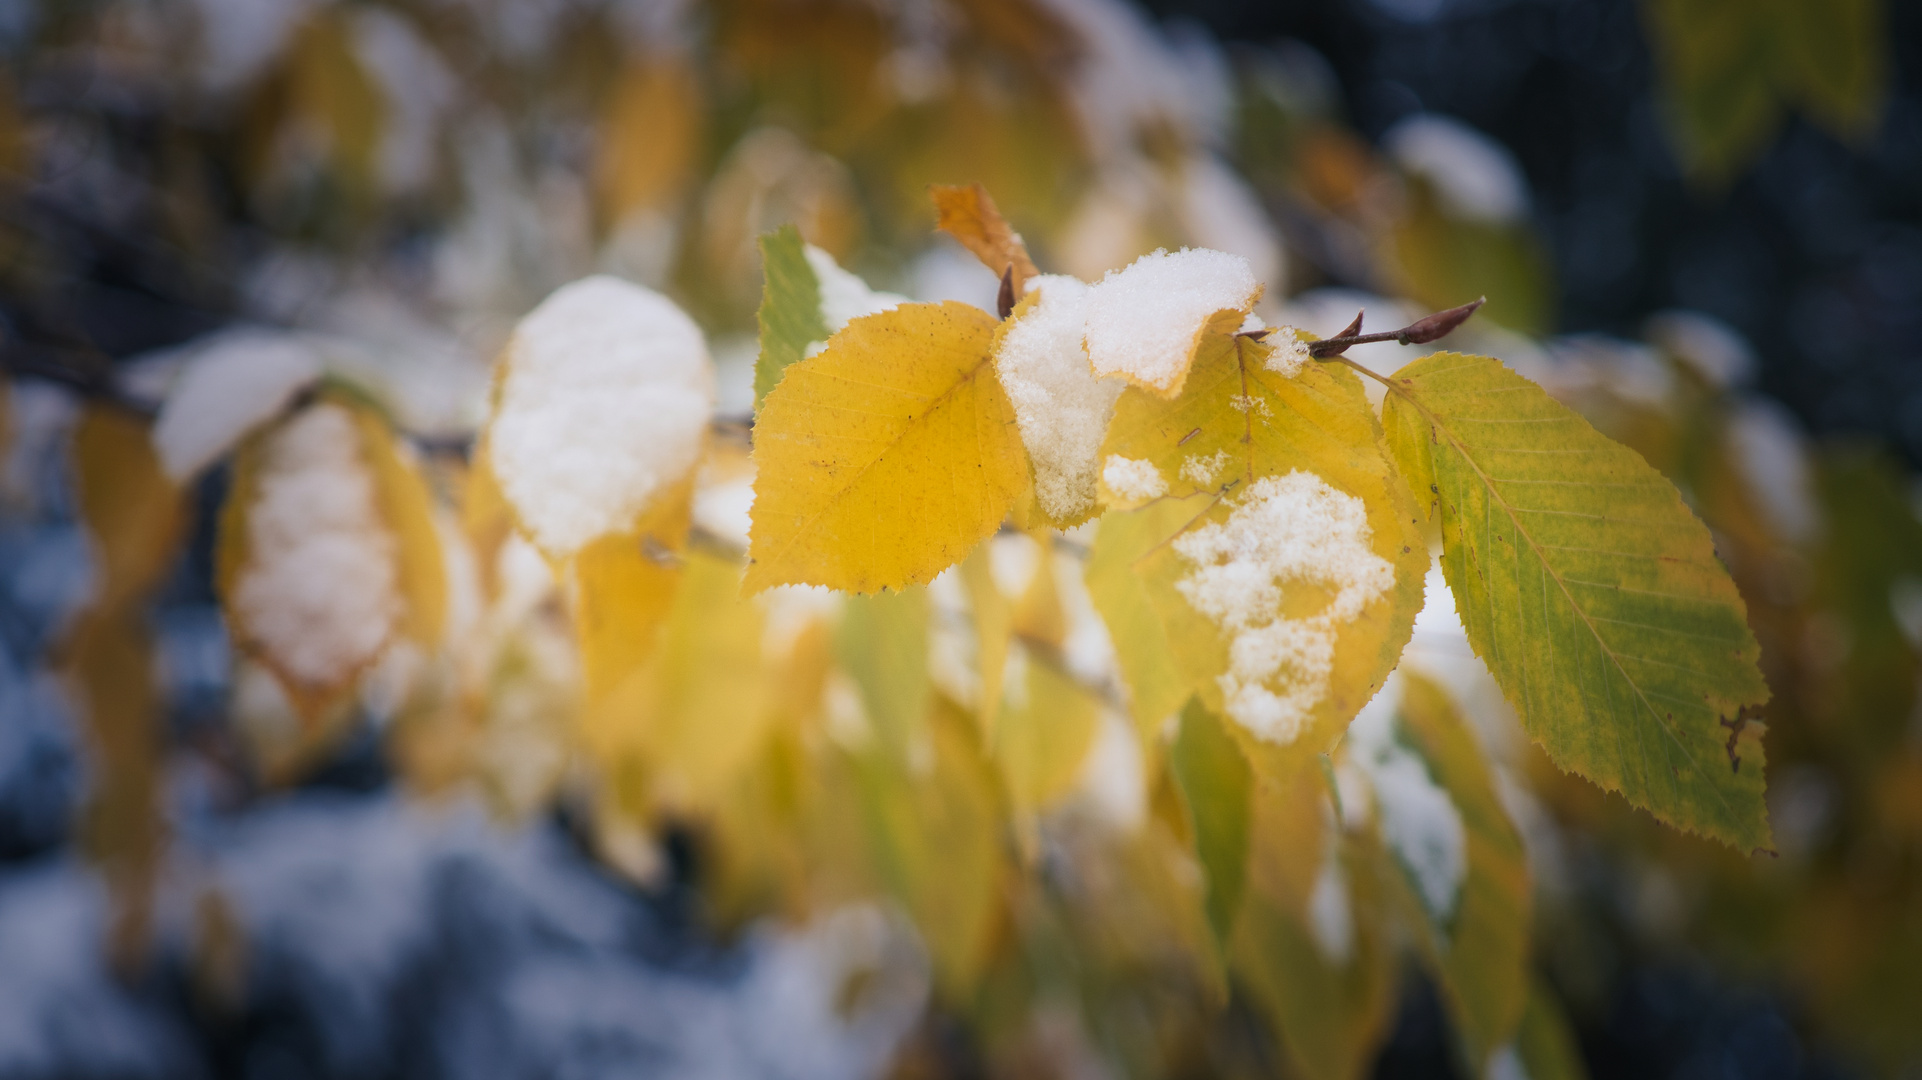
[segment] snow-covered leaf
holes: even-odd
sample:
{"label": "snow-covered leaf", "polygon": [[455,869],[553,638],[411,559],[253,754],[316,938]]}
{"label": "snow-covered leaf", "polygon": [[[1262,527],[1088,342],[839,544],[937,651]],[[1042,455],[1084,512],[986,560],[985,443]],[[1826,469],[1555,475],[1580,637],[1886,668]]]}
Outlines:
{"label": "snow-covered leaf", "polygon": [[1094,375],[1118,377],[1170,400],[1179,395],[1200,350],[1240,329],[1264,290],[1244,258],[1208,249],[1183,249],[1172,254],[1161,249],[1144,256],[1123,270],[1111,272],[1094,286],[1086,304],[1085,343]]}

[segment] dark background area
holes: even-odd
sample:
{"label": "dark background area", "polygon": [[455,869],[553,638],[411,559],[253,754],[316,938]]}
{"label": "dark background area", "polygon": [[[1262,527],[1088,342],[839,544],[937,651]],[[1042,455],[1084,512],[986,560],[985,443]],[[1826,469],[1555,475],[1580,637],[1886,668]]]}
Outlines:
{"label": "dark background area", "polygon": [[1878,131],[1862,146],[1849,146],[1791,114],[1763,155],[1724,191],[1685,180],[1662,123],[1658,81],[1635,0],[1351,0],[1245,3],[1238,0],[1148,0],[1158,17],[1198,20],[1226,43],[1262,43],[1289,36],[1315,47],[1333,66],[1351,122],[1372,140],[1410,112],[1449,114],[1496,138],[1514,152],[1534,190],[1534,220],[1553,258],[1560,295],[1558,329],[1636,335],[1647,314],[1682,306],[1721,317],[1747,336],[1761,360],[1759,387],[1791,407],[1818,436],[1876,436],[1898,447],[1912,467],[1922,461],[1922,5],[1896,0],[1888,6],[1891,60],[1890,91]]}

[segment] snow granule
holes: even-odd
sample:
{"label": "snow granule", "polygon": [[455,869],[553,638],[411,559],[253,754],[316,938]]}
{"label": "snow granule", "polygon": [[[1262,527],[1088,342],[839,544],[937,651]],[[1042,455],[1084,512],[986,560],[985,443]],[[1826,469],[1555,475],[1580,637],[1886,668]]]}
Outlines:
{"label": "snow granule", "polygon": [[1143,501],[1161,496],[1167,492],[1167,481],[1151,461],[1127,458],[1117,455],[1109,455],[1103,467],[1102,479],[1115,495],[1131,501]]}
{"label": "snow granule", "polygon": [[853,319],[893,309],[909,299],[897,294],[872,290],[863,279],[839,266],[830,254],[811,244],[804,246],[804,255],[817,280],[821,316],[830,333],[837,332]]}
{"label": "snow granule", "polygon": [[284,410],[299,392],[322,375],[323,359],[308,340],[295,334],[243,328],[211,337],[187,359],[163,404],[153,428],[153,439],[164,470],[174,480],[184,482],[226,453],[250,430]]}
{"label": "snow granule", "polygon": [[1211,316],[1222,310],[1248,311],[1260,297],[1263,287],[1244,257],[1206,249],[1185,249],[1171,254],[1161,249],[1144,256],[1121,271],[1111,272],[1093,288],[1088,303],[1085,340],[1093,372],[1098,376],[1118,375],[1168,396],[1177,392],[1186,376],[1198,333]]}
{"label": "snow granule", "polygon": [[488,436],[491,462],[506,498],[536,542],[553,556],[567,557],[597,537],[629,529],[657,492],[684,477],[696,462],[714,402],[713,375],[702,333],[680,308],[656,292],[607,276],[592,276],[560,288],[521,321],[506,350],[495,415]]}
{"label": "snow granule", "polygon": [[250,638],[282,674],[310,687],[336,686],[374,659],[389,637],[401,612],[397,586],[396,541],[379,514],[373,481],[352,415],[340,405],[322,404],[299,413],[265,443],[253,504],[246,515],[247,559],[235,587],[233,605]]}
{"label": "snow granule", "polygon": [[1453,917],[1467,869],[1466,834],[1462,816],[1447,792],[1436,783],[1423,759],[1398,737],[1398,712],[1401,700],[1400,681],[1393,674],[1351,725],[1347,734],[1351,756],[1371,780],[1380,816],[1383,838],[1403,868],[1428,914],[1437,925],[1446,925]]}
{"label": "snow granule", "polygon": [[1310,358],[1308,344],[1300,340],[1296,328],[1284,326],[1275,329],[1263,340],[1270,350],[1263,364],[1266,368],[1287,378],[1292,378],[1299,373]]}
{"label": "snow granule", "polygon": [[1049,516],[1058,520],[1079,516],[1095,504],[1098,454],[1117,399],[1126,384],[1119,378],[1099,379],[1093,375],[1083,343],[1090,286],[1064,274],[1035,277],[1028,288],[1039,295],[1033,306],[1009,324],[994,358],[996,371],[1015,411],[1019,431],[1033,465],[1037,500]]}
{"label": "snow granule", "polygon": [[1232,459],[1225,451],[1218,450],[1206,458],[1196,455],[1189,455],[1182,465],[1181,476],[1202,488],[1210,487]]}
{"label": "snow granule", "polygon": [[[1237,500],[1226,523],[1212,523],[1174,540],[1174,547],[1195,569],[1176,583],[1177,590],[1198,610],[1231,636],[1229,671],[1218,678],[1228,715],[1261,739],[1283,746],[1296,741],[1327,692],[1339,629],[1395,584],[1393,566],[1370,549],[1371,532],[1362,500],[1330,487],[1315,474],[1294,470],[1284,476],[1260,478]],[[1326,587],[1334,596],[1320,613],[1303,619],[1280,616],[1288,584],[1307,581]]]}
{"label": "snow granule", "polygon": [[1229,406],[1237,411],[1244,413],[1251,413],[1260,419],[1272,419],[1272,412],[1270,407],[1264,399],[1251,395],[1234,395],[1228,399]]}

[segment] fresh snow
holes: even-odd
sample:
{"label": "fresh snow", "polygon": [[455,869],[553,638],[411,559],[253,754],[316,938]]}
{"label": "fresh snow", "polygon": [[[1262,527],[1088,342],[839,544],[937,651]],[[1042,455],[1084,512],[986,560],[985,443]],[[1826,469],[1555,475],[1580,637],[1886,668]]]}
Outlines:
{"label": "fresh snow", "polygon": [[1222,310],[1249,311],[1262,294],[1262,286],[1244,257],[1218,251],[1185,248],[1173,254],[1161,249],[1144,256],[1123,270],[1110,272],[1093,288],[1088,302],[1085,340],[1093,372],[1098,376],[1119,375],[1163,394],[1174,394],[1185,378],[1198,333],[1211,316]]}
{"label": "fresh snow", "polygon": [[1308,343],[1301,340],[1295,328],[1286,325],[1274,329],[1262,342],[1270,348],[1263,367],[1290,379],[1298,374],[1310,358]]}
{"label": "fresh snow", "polygon": [[[1308,725],[1313,708],[1327,695],[1338,632],[1394,584],[1393,567],[1370,548],[1371,532],[1362,500],[1333,488],[1313,474],[1297,470],[1280,477],[1261,477],[1236,500],[1226,523],[1212,523],[1174,540],[1175,550],[1194,567],[1175,586],[1191,605],[1230,635],[1230,669],[1218,679],[1228,715],[1263,740],[1283,746],[1294,742]],[[1323,611],[1307,618],[1281,618],[1286,588],[1293,582],[1316,582],[1335,594]]]}
{"label": "fresh snow", "polygon": [[341,405],[321,404],[301,412],[271,434],[265,445],[252,503],[246,509],[247,558],[234,589],[232,603],[251,640],[280,673],[312,688],[337,686],[374,659],[391,634],[400,612],[395,539],[380,516],[373,480],[352,415]]}
{"label": "fresh snow", "polygon": [[1116,496],[1134,503],[1162,496],[1167,490],[1167,480],[1151,461],[1111,455],[1106,459],[1102,472],[1102,480]]}
{"label": "fresh snow", "polygon": [[1423,759],[1399,739],[1397,730],[1401,693],[1400,679],[1392,673],[1380,692],[1365,706],[1348,729],[1348,747],[1353,760],[1367,775],[1373,788],[1385,842],[1405,871],[1426,911],[1437,926],[1446,926],[1454,916],[1467,870],[1465,822],[1448,793],[1437,784]]}
{"label": "fresh snow", "polygon": [[809,243],[804,248],[804,255],[817,280],[821,316],[830,333],[837,332],[853,319],[893,309],[899,305],[908,302],[908,298],[897,294],[872,290],[859,276],[842,268],[829,253]]}
{"label": "fresh snow", "polygon": [[1074,277],[1046,274],[1032,280],[1028,289],[1039,298],[1007,327],[994,358],[997,373],[1015,411],[1018,427],[1033,466],[1037,500],[1050,517],[1060,520],[1079,516],[1094,507],[1099,451],[1117,399],[1126,384],[1119,378],[1099,379],[1093,375],[1083,343],[1090,287]]}
{"label": "fresh snow", "polygon": [[249,431],[286,409],[298,393],[322,375],[324,359],[310,341],[302,335],[251,328],[219,333],[195,348],[186,359],[158,414],[152,434],[163,469],[176,481],[185,482],[232,449]]}
{"label": "fresh snow", "polygon": [[686,475],[696,463],[715,399],[712,369],[702,332],[678,306],[656,292],[607,276],[592,276],[560,288],[522,320],[506,350],[496,412],[488,434],[491,463],[507,499],[537,544],[553,556],[568,557],[597,537],[627,530],[657,494]]}

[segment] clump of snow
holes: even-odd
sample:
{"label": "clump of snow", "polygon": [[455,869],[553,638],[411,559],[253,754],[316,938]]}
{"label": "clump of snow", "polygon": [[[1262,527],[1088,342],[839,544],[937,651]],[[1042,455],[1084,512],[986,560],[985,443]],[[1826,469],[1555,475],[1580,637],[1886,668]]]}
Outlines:
{"label": "clump of snow", "polygon": [[1529,200],[1527,183],[1512,153],[1489,137],[1455,119],[1432,114],[1418,114],[1400,121],[1383,136],[1384,149],[1405,171],[1428,178],[1445,207],[1455,215],[1472,220],[1499,223],[1512,222],[1526,214]]}
{"label": "clump of snow", "polygon": [[1091,287],[1072,277],[1046,274],[1030,281],[1029,288],[1039,299],[1007,328],[994,358],[997,373],[1015,411],[1018,428],[1033,465],[1037,500],[1053,519],[1077,517],[1094,505],[1099,448],[1113,413],[1114,404],[1126,384],[1122,379],[1098,379],[1092,374],[1083,342]]}
{"label": "clump of snow", "polygon": [[1398,738],[1398,711],[1401,699],[1400,681],[1392,674],[1381,690],[1359,714],[1348,730],[1350,755],[1371,781],[1382,825],[1383,838],[1403,868],[1428,914],[1437,925],[1445,925],[1452,919],[1467,870],[1466,831],[1461,815],[1446,791],[1437,784],[1423,759]]}
{"label": "clump of snow", "polygon": [[1783,406],[1765,399],[1751,398],[1736,408],[1731,416],[1727,433],[1734,465],[1766,518],[1784,540],[1797,544],[1812,541],[1822,528],[1823,516],[1815,495],[1811,465],[1797,421]]}
{"label": "clump of snow", "polygon": [[1222,310],[1249,311],[1261,296],[1262,286],[1245,257],[1206,249],[1183,249],[1174,253],[1157,249],[1122,270],[1110,272],[1092,291],[1088,301],[1085,341],[1093,372],[1099,376],[1117,375],[1166,395],[1177,392],[1187,373],[1198,332],[1213,315]]}
{"label": "clump of snow", "polygon": [[1210,487],[1232,459],[1225,451],[1218,450],[1205,458],[1199,455],[1188,455],[1181,468],[1181,477],[1203,488]]}
{"label": "clump of snow", "polygon": [[1324,857],[1309,898],[1308,921],[1310,931],[1322,956],[1337,966],[1344,968],[1353,954],[1355,930],[1350,894],[1340,854],[1340,835],[1332,829],[1325,837]]}
{"label": "clump of snow", "polygon": [[488,446],[504,495],[536,542],[554,556],[570,555],[597,537],[627,529],[658,492],[686,475],[696,462],[714,402],[713,374],[702,332],[680,308],[656,292],[607,276],[592,276],[558,289],[520,323],[507,349]]}
{"label": "clump of snow", "polygon": [[1301,340],[1296,329],[1289,326],[1283,326],[1274,329],[1263,341],[1271,349],[1264,361],[1265,368],[1290,379],[1298,374],[1310,358],[1309,345]]}
{"label": "clump of snow", "polygon": [[224,332],[204,341],[185,361],[160,410],[153,429],[153,440],[163,468],[173,480],[184,482],[230,450],[249,431],[284,410],[300,391],[323,374],[323,358],[306,337],[296,334],[248,328]]}
{"label": "clump of snow", "polygon": [[1131,501],[1143,501],[1161,496],[1167,492],[1167,480],[1151,461],[1125,458],[1119,455],[1108,455],[1102,470],[1102,480],[1116,496]]}
{"label": "clump of snow", "polygon": [[909,299],[897,294],[872,290],[863,279],[839,266],[830,254],[811,244],[804,246],[804,255],[817,280],[821,316],[831,332],[836,332],[853,319],[893,309]]}
{"label": "clump of snow", "polygon": [[297,415],[272,434],[264,447],[254,500],[246,516],[247,560],[234,587],[232,603],[249,637],[282,674],[311,687],[338,685],[374,658],[391,634],[400,613],[395,540],[378,510],[373,478],[365,462],[353,415],[337,404],[320,404]]}
{"label": "clump of snow", "polygon": [[[1174,540],[1174,549],[1194,567],[1175,586],[1191,605],[1230,635],[1230,669],[1218,679],[1228,715],[1263,740],[1285,746],[1295,741],[1309,722],[1311,711],[1327,694],[1337,633],[1394,584],[1394,568],[1370,548],[1371,532],[1362,500],[1333,488],[1314,474],[1297,470],[1280,477],[1263,477],[1236,499],[1226,523],[1212,523]],[[1315,583],[1333,594],[1320,613],[1302,618],[1281,617],[1286,589],[1294,583]]]}

